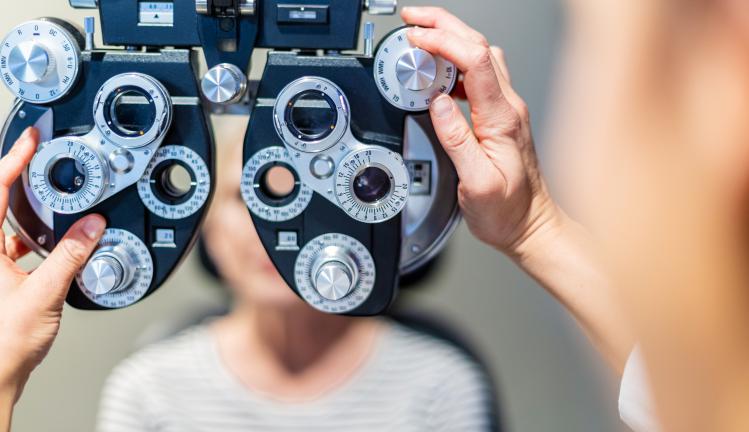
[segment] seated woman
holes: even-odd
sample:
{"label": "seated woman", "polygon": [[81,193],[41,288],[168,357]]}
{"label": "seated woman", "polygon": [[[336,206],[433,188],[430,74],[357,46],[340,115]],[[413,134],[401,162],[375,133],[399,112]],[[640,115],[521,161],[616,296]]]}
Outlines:
{"label": "seated woman", "polygon": [[97,430],[104,432],[143,431],[267,431],[272,430],[377,431],[486,431],[494,428],[490,421],[493,401],[488,377],[467,355],[453,346],[383,318],[355,318],[322,314],[305,304],[286,285],[268,257],[252,225],[251,218],[240,195],[241,147],[235,133],[219,156],[216,194],[204,228],[205,248],[233,296],[232,312],[142,350],[123,362],[112,373],[103,392]]}

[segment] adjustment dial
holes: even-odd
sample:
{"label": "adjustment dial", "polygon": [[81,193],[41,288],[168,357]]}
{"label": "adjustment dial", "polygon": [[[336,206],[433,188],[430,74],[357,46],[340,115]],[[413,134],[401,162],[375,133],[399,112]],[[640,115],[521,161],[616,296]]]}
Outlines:
{"label": "adjustment dial", "polygon": [[381,94],[394,106],[400,109],[408,111],[422,111],[428,109],[430,102],[440,94],[448,94],[454,89],[457,77],[457,69],[453,64],[445,59],[413,46],[407,38],[408,27],[404,27],[390,34],[380,45],[375,60],[374,77]]}
{"label": "adjustment dial", "polygon": [[60,24],[47,20],[32,20],[19,25],[9,33],[0,45],[0,74],[6,86],[19,98],[27,102],[38,104],[50,103],[65,96],[75,84],[80,71],[80,46],[75,36]]}
{"label": "adjustment dial", "polygon": [[149,251],[144,242],[135,235],[126,230],[110,228],[106,230],[100,242],[98,247],[82,270],[76,277],[77,284],[81,290],[90,300],[99,305],[110,308],[120,308],[128,306],[140,300],[146,293],[150,287],[153,277],[153,260]]}
{"label": "adjustment dial", "polygon": [[247,86],[247,77],[237,66],[228,63],[224,63],[213,67],[204,76],[201,83],[202,94],[211,102],[217,104],[232,104],[240,101],[246,92]]}
{"label": "adjustment dial", "polygon": [[336,173],[335,194],[340,207],[351,217],[361,222],[370,223],[380,223],[388,220],[399,214],[406,205],[410,190],[410,176],[402,158],[399,154],[379,146],[370,146],[369,148],[350,153],[341,163]]}
{"label": "adjustment dial", "polygon": [[98,151],[92,149],[81,140],[74,137],[57,138],[44,144],[33,158],[29,166],[29,181],[33,194],[44,206],[57,213],[66,214],[74,214],[82,212],[95,205],[102,194],[107,183],[109,170]]}
{"label": "adjustment dial", "polygon": [[354,238],[343,234],[330,233],[319,236],[307,243],[298,255],[295,265],[295,280],[298,292],[304,300],[317,309],[329,313],[347,313],[362,305],[368,298],[374,286],[376,273],[374,261],[370,253],[364,245]]}

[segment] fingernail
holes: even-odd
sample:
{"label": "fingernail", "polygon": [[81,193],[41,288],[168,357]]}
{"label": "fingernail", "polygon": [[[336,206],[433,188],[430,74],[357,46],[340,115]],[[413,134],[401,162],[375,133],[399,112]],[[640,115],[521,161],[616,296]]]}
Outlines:
{"label": "fingernail", "polygon": [[98,240],[103,233],[106,225],[105,221],[100,217],[89,217],[83,224],[82,229],[85,235],[91,240]]}
{"label": "fingernail", "polygon": [[437,98],[431,105],[430,108],[434,115],[439,118],[443,118],[447,117],[452,113],[453,107],[453,102],[449,96],[443,95]]}
{"label": "fingernail", "polygon": [[410,36],[418,38],[425,36],[426,32],[424,29],[416,27],[413,28],[408,31],[409,36]]}

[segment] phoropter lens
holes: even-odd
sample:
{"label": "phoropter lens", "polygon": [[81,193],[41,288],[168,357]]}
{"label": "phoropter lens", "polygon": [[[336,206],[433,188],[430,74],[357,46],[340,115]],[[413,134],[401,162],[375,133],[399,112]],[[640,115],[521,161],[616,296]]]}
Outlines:
{"label": "phoropter lens", "polygon": [[111,96],[107,102],[109,106],[105,112],[109,124],[113,131],[121,136],[130,137],[135,137],[143,135],[152,127],[155,122],[156,116],[156,109],[152,97],[139,88],[133,87],[118,90]]}
{"label": "phoropter lens", "polygon": [[84,186],[86,178],[85,169],[78,160],[71,158],[62,158],[54,162],[49,171],[49,183],[59,192],[73,194],[77,192]]}
{"label": "phoropter lens", "polygon": [[354,178],[353,185],[353,191],[356,197],[363,202],[369,204],[373,204],[384,199],[390,193],[392,186],[389,174],[381,168],[377,167],[368,167],[363,170]]}
{"label": "phoropter lens", "polygon": [[306,91],[297,95],[289,102],[286,112],[286,120],[290,130],[297,138],[307,141],[315,141],[323,139],[330,135],[335,129],[338,118],[337,108],[326,94],[316,91]]}

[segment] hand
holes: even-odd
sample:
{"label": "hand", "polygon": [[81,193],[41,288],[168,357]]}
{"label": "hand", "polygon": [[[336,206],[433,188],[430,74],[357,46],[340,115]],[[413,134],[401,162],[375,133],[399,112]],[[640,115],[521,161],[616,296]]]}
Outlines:
{"label": "hand", "polygon": [[[73,278],[95,248],[105,228],[105,221],[101,216],[93,215],[84,218],[75,223],[41,266],[31,273],[25,271],[15,262],[30,251],[17,236],[7,237],[0,228],[0,354],[0,393],[12,403],[17,400],[31,372],[46,356],[58,332],[65,298]],[[22,135],[8,154],[0,160],[0,226],[4,222],[8,206],[10,188],[30,161],[38,144],[39,136],[35,129],[29,128]]]}
{"label": "hand", "polygon": [[510,75],[501,49],[490,46],[484,36],[441,8],[409,8],[403,8],[402,16],[405,23],[421,27],[409,31],[409,38],[414,45],[450,60],[465,76],[456,93],[467,97],[471,110],[473,130],[452,97],[445,95],[438,97],[431,105],[430,112],[437,135],[454,164],[460,178],[459,201],[469,227],[477,238],[514,257],[523,256],[527,244],[536,233],[558,227],[564,216],[554,203],[540,174],[531,131],[528,109],[525,103],[512,88]]}

